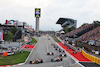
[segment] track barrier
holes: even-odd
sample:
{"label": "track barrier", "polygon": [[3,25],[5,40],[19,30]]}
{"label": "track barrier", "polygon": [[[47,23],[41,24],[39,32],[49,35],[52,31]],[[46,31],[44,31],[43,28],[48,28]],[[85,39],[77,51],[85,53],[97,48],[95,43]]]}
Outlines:
{"label": "track barrier", "polygon": [[93,62],[94,62],[100,65],[100,58],[98,58],[87,53],[83,50],[82,51],[82,55]]}

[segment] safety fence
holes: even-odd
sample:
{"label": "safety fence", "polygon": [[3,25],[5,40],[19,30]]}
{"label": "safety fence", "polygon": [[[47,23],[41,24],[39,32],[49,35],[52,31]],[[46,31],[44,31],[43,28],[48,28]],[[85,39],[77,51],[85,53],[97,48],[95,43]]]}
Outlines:
{"label": "safety fence", "polygon": [[83,50],[82,51],[82,55],[93,62],[94,62],[100,65],[100,58],[98,58],[87,53]]}

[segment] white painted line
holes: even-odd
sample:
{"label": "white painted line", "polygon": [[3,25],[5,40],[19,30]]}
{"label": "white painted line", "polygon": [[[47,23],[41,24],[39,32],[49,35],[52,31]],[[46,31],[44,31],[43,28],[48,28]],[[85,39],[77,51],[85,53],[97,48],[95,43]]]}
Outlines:
{"label": "white painted line", "polygon": [[16,64],[18,65],[12,65],[15,66],[20,65],[24,65],[27,61],[35,48],[37,46],[38,42],[37,42],[34,47],[31,51],[24,63]]}
{"label": "white painted line", "polygon": [[49,52],[48,46],[46,41],[47,52]]}
{"label": "white painted line", "polygon": [[[12,67],[10,66],[6,66],[7,67]],[[4,66],[4,67],[5,67],[5,66]]]}
{"label": "white painted line", "polygon": [[55,66],[58,67],[64,67],[62,66]]}
{"label": "white painted line", "polygon": [[36,43],[35,46],[31,51],[29,55],[25,61],[24,64],[26,63],[33,51],[37,45],[39,43]]}
{"label": "white painted line", "polygon": [[14,66],[18,66],[16,65],[11,65]]}
{"label": "white painted line", "polygon": [[19,65],[23,65],[25,63],[19,63],[21,64],[17,64]]}
{"label": "white painted line", "polygon": [[78,62],[79,65],[83,67],[86,67],[84,66]]}

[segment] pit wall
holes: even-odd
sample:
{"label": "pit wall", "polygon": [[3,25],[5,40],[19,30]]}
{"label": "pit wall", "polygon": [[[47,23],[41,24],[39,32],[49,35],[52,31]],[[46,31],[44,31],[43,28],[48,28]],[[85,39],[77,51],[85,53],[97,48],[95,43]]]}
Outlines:
{"label": "pit wall", "polygon": [[98,58],[87,53],[83,50],[82,51],[82,55],[93,62],[94,62],[100,65],[100,58]]}

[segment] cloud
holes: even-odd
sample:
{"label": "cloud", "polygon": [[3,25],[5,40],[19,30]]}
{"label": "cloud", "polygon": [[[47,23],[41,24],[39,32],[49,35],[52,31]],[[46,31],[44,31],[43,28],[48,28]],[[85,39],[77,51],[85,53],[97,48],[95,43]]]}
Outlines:
{"label": "cloud", "polygon": [[100,6],[100,0],[0,0],[0,22],[3,23],[4,23],[6,19],[11,20],[11,19],[18,20],[23,22],[23,21],[30,25],[32,25],[35,29],[35,23],[36,19],[34,15],[35,11],[34,13],[35,8],[41,8],[40,26],[40,30],[56,30],[56,31],[61,29],[61,26],[56,24],[55,24],[60,17],[69,18],[71,18],[77,20],[77,27],[81,26],[84,23],[92,23],[92,21],[97,20],[99,20],[100,14],[99,15],[100,9],[99,10]]}

